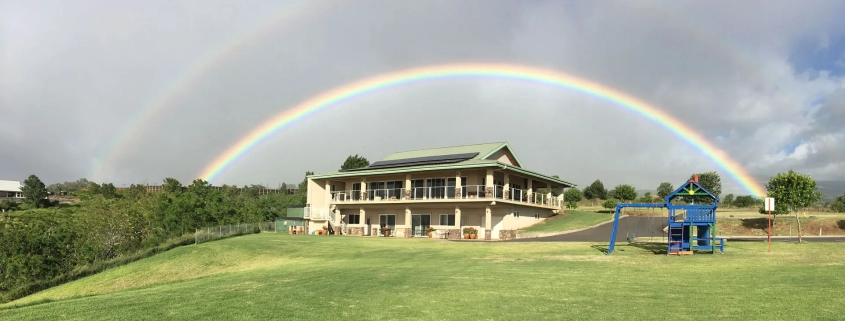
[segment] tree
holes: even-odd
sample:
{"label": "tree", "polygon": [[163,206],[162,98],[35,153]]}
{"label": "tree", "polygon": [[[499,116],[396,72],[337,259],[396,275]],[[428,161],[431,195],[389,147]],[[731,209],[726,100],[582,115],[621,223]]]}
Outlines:
{"label": "tree", "polygon": [[657,195],[662,199],[664,199],[670,194],[674,191],[673,185],[671,183],[667,182],[661,182],[657,189]]}
{"label": "tree", "polygon": [[174,193],[178,193],[182,191],[182,184],[176,179],[168,177],[164,179],[164,183],[162,187],[163,192],[170,194]]}
{"label": "tree", "polygon": [[643,194],[643,196],[638,199],[638,202],[641,203],[651,203],[653,200],[653,196],[652,198],[651,192],[647,192]]}
{"label": "tree", "polygon": [[609,198],[602,203],[603,208],[610,209],[614,209],[618,203],[617,200],[613,199],[614,198]]}
{"label": "tree", "polygon": [[[701,173],[696,174],[699,176],[698,184],[705,189],[718,198],[721,194],[722,190],[721,180],[719,174],[713,170],[709,172]],[[693,200],[697,204],[712,204],[713,200],[707,196],[686,196],[685,199],[688,200]],[[690,175],[690,179],[694,179],[695,174]]]}
{"label": "tree", "polygon": [[116,187],[111,183],[104,183],[101,188],[101,194],[107,199],[112,199],[116,197],[117,195]]}
{"label": "tree", "polygon": [[843,194],[835,198],[833,202],[831,203],[829,207],[833,212],[840,213],[845,213],[845,193],[843,193]]}
{"label": "tree", "polygon": [[365,157],[357,155],[352,156],[352,155],[348,156],[344,163],[342,165],[340,169],[342,171],[366,167],[370,165],[369,161]]}
{"label": "tree", "polygon": [[584,197],[588,199],[599,199],[603,200],[607,199],[607,191],[604,186],[602,182],[598,179],[590,185],[584,189]]}
{"label": "tree", "polygon": [[609,194],[612,198],[625,202],[631,202],[637,198],[637,193],[636,189],[632,186],[627,184],[617,185]]}
{"label": "tree", "polygon": [[767,196],[775,199],[775,210],[773,214],[789,213],[794,212],[798,228],[799,242],[801,244],[801,227],[800,220],[797,209],[810,206],[822,198],[822,194],[818,191],[816,181],[810,176],[790,170],[786,173],[779,173],[775,176],[771,177],[767,185]]}
{"label": "tree", "polygon": [[756,199],[753,196],[749,195],[743,195],[741,196],[737,196],[733,201],[733,206],[740,208],[744,208],[753,206],[758,203]]}
{"label": "tree", "polygon": [[40,207],[44,204],[43,200],[47,197],[48,193],[45,184],[35,175],[30,175],[23,183],[21,190],[24,198],[24,202]]}
{"label": "tree", "polygon": [[727,207],[732,206],[734,202],[734,194],[731,193],[731,194],[726,195],[721,201],[722,204]]}
{"label": "tree", "polygon": [[566,204],[570,209],[574,209],[578,207],[577,203],[582,200],[583,196],[581,192],[581,191],[576,188],[569,188],[564,194],[564,199],[566,203]]}

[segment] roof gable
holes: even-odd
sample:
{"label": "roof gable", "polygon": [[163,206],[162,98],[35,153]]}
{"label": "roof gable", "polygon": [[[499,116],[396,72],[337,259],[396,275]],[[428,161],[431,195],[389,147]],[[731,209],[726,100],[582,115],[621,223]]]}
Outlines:
{"label": "roof gable", "polygon": [[521,168],[523,168],[523,166],[516,155],[512,151],[510,147],[507,143],[505,143],[486,155],[482,156],[482,159],[487,160],[496,161],[505,164]]}

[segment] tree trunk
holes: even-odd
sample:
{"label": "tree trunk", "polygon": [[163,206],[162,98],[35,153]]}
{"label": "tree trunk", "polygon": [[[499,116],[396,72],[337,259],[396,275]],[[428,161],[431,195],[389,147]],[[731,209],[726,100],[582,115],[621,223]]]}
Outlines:
{"label": "tree trunk", "polygon": [[799,243],[802,243],[801,226],[799,214],[796,210],[795,214],[796,220],[797,221],[798,233]]}

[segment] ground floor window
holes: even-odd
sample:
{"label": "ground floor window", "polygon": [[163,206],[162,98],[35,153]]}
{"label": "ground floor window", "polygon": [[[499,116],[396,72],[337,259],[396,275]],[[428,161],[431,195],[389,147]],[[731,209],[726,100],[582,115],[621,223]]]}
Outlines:
{"label": "ground floor window", "polygon": [[348,214],[347,217],[347,224],[360,224],[360,214]]}
{"label": "ground floor window", "polygon": [[516,218],[519,218],[520,217],[520,213],[518,211],[514,211],[516,212],[513,212],[513,216]]}
{"label": "ground floor window", "polygon": [[379,226],[382,227],[388,227],[392,230],[393,229],[395,229],[396,221],[396,215],[394,214],[384,214],[380,215],[380,222]]}
{"label": "ground floor window", "polygon": [[440,221],[439,225],[448,226],[454,226],[455,224],[455,215],[453,214],[440,214]]}
{"label": "ground floor window", "polygon": [[534,216],[535,219],[540,219],[540,215],[539,213],[535,213]]}

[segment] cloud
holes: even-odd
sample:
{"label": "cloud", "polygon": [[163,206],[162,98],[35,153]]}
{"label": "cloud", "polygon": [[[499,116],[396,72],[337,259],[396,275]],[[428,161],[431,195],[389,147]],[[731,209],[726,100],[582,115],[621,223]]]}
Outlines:
{"label": "cloud", "polygon": [[[826,180],[845,179],[841,153],[842,93],[845,80],[826,70],[797,70],[790,59],[799,44],[813,43],[822,47],[844,37],[845,23],[838,15],[845,3],[815,2],[796,7],[791,2],[749,1],[727,5],[704,2],[667,4],[663,2],[441,1],[424,3],[360,1],[354,5],[297,6],[270,1],[232,8],[224,2],[122,3],[91,1],[77,5],[6,2],[0,11],[0,107],[3,142],[17,151],[1,155],[0,179],[39,173],[45,181],[74,180],[83,176],[120,185],[145,181],[155,184],[168,175],[189,182],[214,158],[265,120],[320,93],[364,77],[415,66],[460,62],[504,62],[552,69],[589,79],[641,98],[691,126],[753,174],[763,179],[787,168],[822,175]],[[373,161],[398,150],[507,140],[530,168],[585,185],[600,177],[607,185],[630,183],[641,189],[654,188],[662,181],[678,182],[694,171],[721,170],[697,150],[662,127],[610,103],[568,90],[490,77],[434,80],[368,93],[320,111],[268,137],[221,174],[215,184],[298,182],[305,171],[335,171],[348,154],[361,154]],[[165,107],[140,128],[131,127],[162,94],[175,88]],[[114,163],[103,163],[113,137],[134,129],[134,139],[120,143]],[[213,54],[218,54],[194,81],[180,83],[186,71]],[[221,43],[258,34],[257,40],[216,52]],[[273,16],[284,17],[260,34],[253,30]],[[724,192],[744,193],[729,178],[723,176]],[[799,144],[791,155],[781,150],[785,144]]]}

